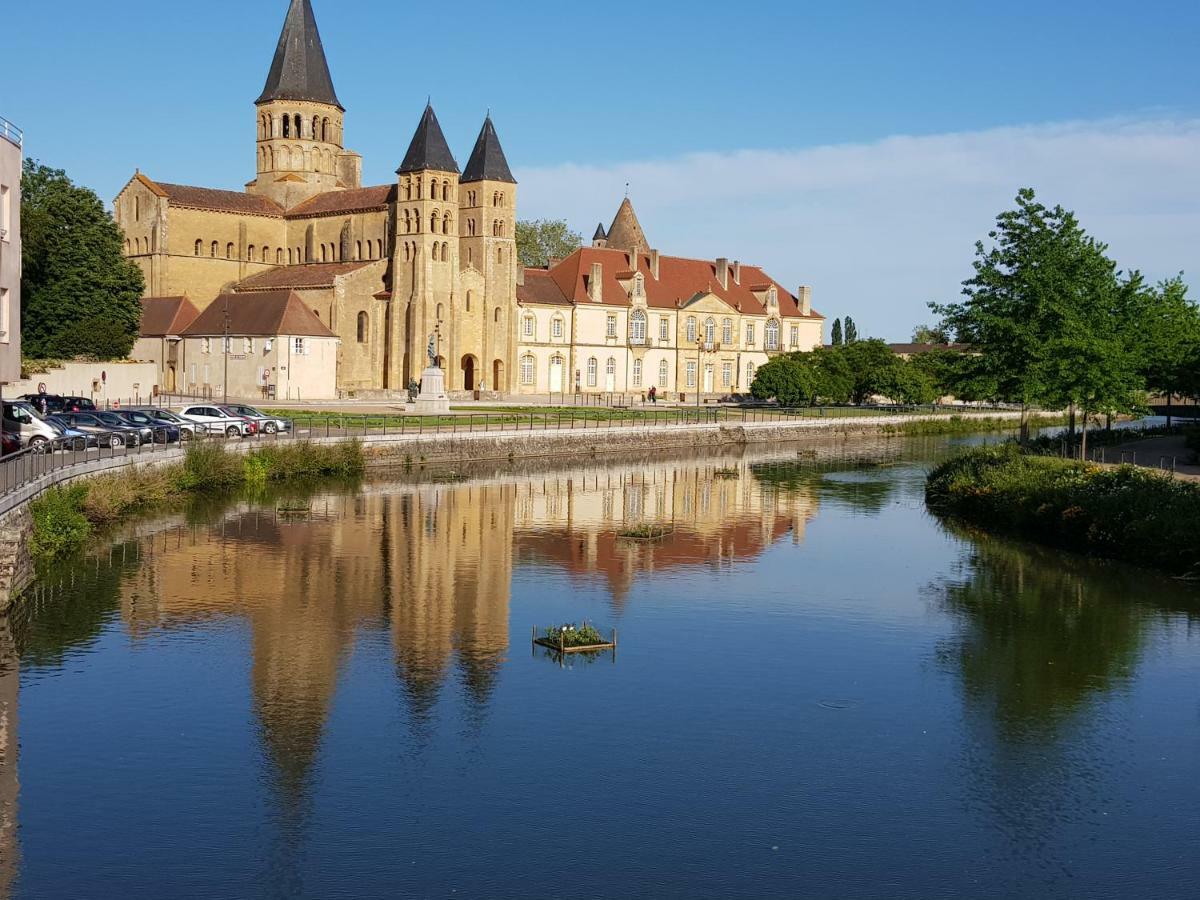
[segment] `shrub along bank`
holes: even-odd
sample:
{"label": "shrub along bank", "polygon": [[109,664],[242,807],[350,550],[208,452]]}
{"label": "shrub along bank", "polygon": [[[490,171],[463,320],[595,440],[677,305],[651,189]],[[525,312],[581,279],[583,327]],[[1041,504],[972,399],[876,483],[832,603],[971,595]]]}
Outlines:
{"label": "shrub along bank", "polygon": [[320,445],[303,442],[267,446],[245,454],[233,453],[218,443],[203,443],[190,447],[181,464],[159,468],[141,467],[48,490],[30,504],[33,526],[30,549],[35,559],[48,559],[64,555],[81,547],[98,528],[109,526],[138,513],[174,504],[207,492],[259,486],[291,479],[359,476],[365,468],[361,444],[352,441],[334,445]]}
{"label": "shrub along bank", "polygon": [[1148,470],[1131,467],[1103,468],[1082,463],[1024,454],[1013,444],[1005,447],[976,449],[942,463],[930,473],[926,487],[927,504],[936,513],[953,516],[989,530],[1006,533],[1069,550],[1159,568],[1174,574],[1200,573],[1200,486]]}

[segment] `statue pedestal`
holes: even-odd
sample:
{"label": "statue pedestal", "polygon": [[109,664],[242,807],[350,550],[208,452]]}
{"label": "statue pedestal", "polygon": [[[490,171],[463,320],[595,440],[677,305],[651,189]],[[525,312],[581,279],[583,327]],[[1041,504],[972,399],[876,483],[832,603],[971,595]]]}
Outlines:
{"label": "statue pedestal", "polygon": [[450,409],[450,402],[445,390],[445,377],[443,371],[435,366],[431,366],[422,373],[421,380],[421,389],[415,401],[406,405],[406,411],[422,415],[434,415],[448,413]]}

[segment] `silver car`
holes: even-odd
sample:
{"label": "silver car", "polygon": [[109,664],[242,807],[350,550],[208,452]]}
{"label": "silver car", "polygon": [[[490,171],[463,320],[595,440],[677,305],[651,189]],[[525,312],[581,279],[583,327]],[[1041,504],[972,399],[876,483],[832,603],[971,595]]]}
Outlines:
{"label": "silver car", "polygon": [[201,404],[184,408],[180,414],[183,418],[190,420],[206,433],[216,435],[225,435],[232,438],[250,436],[256,433],[258,427],[252,421],[236,415],[216,405]]}
{"label": "silver car", "polygon": [[291,420],[270,416],[254,407],[236,404],[231,404],[225,408],[245,418],[257,423],[259,433],[271,435],[290,432],[293,426]]}

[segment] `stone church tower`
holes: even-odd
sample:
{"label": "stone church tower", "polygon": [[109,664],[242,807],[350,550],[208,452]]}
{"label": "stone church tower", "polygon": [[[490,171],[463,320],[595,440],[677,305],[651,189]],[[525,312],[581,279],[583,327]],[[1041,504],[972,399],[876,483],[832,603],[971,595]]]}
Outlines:
{"label": "stone church tower", "polygon": [[338,189],[359,188],[361,181],[361,158],[343,147],[344,109],[335,92],[310,0],[292,0],[263,92],[256,101],[257,177],[247,185],[247,191],[268,197],[286,209],[316,195]]}

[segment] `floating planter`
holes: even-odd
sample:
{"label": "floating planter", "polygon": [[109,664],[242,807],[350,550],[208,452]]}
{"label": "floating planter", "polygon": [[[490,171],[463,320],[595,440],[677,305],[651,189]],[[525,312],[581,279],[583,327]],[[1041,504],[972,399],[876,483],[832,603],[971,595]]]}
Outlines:
{"label": "floating planter", "polygon": [[736,479],[740,476],[739,470],[735,468],[723,468],[714,470],[713,475],[715,479],[729,480]]}
{"label": "floating planter", "polygon": [[282,502],[277,505],[276,510],[277,517],[284,518],[297,518],[310,517],[312,510],[311,502],[291,500]]}
{"label": "floating planter", "polygon": [[618,536],[623,539],[639,541],[654,541],[663,539],[673,534],[675,530],[673,525],[649,524],[644,524],[618,532]]}
{"label": "floating planter", "polygon": [[610,639],[606,639],[592,624],[586,622],[580,625],[569,624],[543,629],[540,633],[535,626],[532,632],[532,641],[534,645],[544,647],[562,655],[610,650],[615,651],[617,643],[617,633],[614,628]]}

